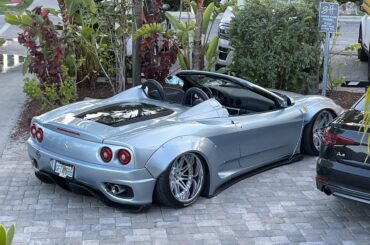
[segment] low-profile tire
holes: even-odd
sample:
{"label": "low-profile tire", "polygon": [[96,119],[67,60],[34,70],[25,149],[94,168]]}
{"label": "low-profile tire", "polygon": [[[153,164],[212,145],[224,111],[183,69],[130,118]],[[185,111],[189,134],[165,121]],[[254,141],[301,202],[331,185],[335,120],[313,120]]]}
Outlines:
{"label": "low-profile tire", "polygon": [[319,153],[319,151],[321,143],[321,138],[324,130],[326,126],[328,126],[333,120],[335,116],[334,113],[328,110],[321,110],[316,114],[310,122],[305,127],[303,132],[302,145],[301,144],[303,153],[309,154],[310,155],[317,156]]}
{"label": "low-profile tire", "polygon": [[[166,206],[177,208],[182,208],[191,205],[196,201],[203,189],[205,181],[205,164],[197,154],[191,152],[187,152],[177,157],[166,170],[159,177],[155,189],[155,197],[156,201]],[[187,179],[184,177],[188,176]]]}
{"label": "low-profile tire", "polygon": [[359,44],[360,42],[361,46],[358,50],[358,59],[363,62],[370,60],[369,59],[369,58],[363,47],[362,42],[362,29],[360,25],[359,33],[358,42]]}

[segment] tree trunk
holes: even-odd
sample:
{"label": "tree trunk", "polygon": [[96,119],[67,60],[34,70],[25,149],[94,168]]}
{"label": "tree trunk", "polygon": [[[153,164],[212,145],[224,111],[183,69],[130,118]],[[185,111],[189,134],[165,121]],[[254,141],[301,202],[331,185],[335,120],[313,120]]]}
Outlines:
{"label": "tree trunk", "polygon": [[[321,62],[320,57],[319,60],[317,62],[318,67],[316,67],[316,79],[314,83],[309,87],[307,93],[310,94],[318,94],[319,92],[320,76]],[[318,40],[321,40],[321,34],[319,31],[319,14],[317,13],[316,21],[317,31],[318,29],[317,37]],[[315,0],[313,7],[313,11],[317,12],[317,9],[319,9],[320,1],[321,0]],[[320,49],[321,45],[316,47]],[[321,43],[321,41],[317,41],[320,42]]]}
{"label": "tree trunk", "polygon": [[203,11],[203,0],[197,0],[197,7],[195,19],[196,19],[196,27],[194,35],[193,46],[192,59],[193,69],[198,70],[199,70],[203,69],[204,65],[204,59],[202,53],[202,31]]}
{"label": "tree trunk", "polygon": [[72,24],[69,22],[71,21],[69,16],[68,13],[66,5],[65,0],[57,0],[61,13],[63,24],[64,27],[68,25],[68,24]]}
{"label": "tree trunk", "polygon": [[[140,49],[140,45],[141,39],[134,40],[133,38],[132,49],[132,80],[133,86],[134,86],[141,83],[141,64]],[[133,33],[134,33],[141,27],[142,23],[142,0],[133,0],[133,16],[134,14]]]}

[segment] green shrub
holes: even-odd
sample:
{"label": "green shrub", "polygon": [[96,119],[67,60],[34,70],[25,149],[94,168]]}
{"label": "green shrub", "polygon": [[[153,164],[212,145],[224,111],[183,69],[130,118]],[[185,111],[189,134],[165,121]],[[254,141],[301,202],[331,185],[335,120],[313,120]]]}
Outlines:
{"label": "green shrub", "polygon": [[0,47],[5,43],[5,39],[0,37]]}
{"label": "green shrub", "polygon": [[236,12],[231,24],[230,33],[231,45],[235,49],[233,62],[230,68],[232,72],[253,82],[262,86],[298,92],[306,93],[317,77],[319,65],[320,49],[319,42],[321,37],[319,36],[314,12],[312,7],[303,3],[297,4],[285,4],[281,3],[275,4],[261,0],[251,0],[246,2],[244,7]]}

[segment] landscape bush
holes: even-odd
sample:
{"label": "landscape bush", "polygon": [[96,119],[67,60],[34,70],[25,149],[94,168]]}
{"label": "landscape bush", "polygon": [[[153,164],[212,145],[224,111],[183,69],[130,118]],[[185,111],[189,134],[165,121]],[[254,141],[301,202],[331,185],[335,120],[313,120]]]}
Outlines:
{"label": "landscape bush", "polygon": [[304,93],[308,92],[314,83],[318,73],[320,58],[320,37],[317,26],[315,13],[311,5],[304,3],[289,4],[279,3],[272,4],[271,2],[262,0],[250,0],[245,3],[244,7],[235,12],[235,18],[231,21],[230,34],[231,46],[235,49],[232,64],[229,69],[232,73],[265,87],[280,89]]}

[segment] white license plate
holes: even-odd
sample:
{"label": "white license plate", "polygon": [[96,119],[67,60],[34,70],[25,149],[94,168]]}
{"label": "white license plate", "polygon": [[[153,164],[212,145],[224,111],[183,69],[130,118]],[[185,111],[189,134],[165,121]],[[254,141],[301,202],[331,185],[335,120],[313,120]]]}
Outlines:
{"label": "white license plate", "polygon": [[66,178],[66,177],[73,178],[74,172],[74,166],[70,165],[68,165],[61,163],[57,161],[55,163],[55,167],[54,171],[61,177]]}

